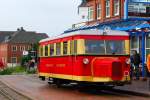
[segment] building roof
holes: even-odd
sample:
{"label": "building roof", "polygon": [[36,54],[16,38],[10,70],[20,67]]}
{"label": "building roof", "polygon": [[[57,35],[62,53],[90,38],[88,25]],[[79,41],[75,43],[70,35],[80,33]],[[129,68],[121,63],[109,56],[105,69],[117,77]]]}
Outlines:
{"label": "building roof", "polygon": [[129,35],[128,32],[119,31],[113,30],[104,30],[106,31],[100,30],[95,29],[93,30],[81,30],[73,32],[71,32],[68,34],[63,34],[53,37],[41,40],[40,43],[52,40],[59,39],[66,37],[80,35],[100,35],[98,36],[102,35],[109,36],[107,35],[116,36],[114,35],[121,36],[128,36]]}
{"label": "building roof", "polygon": [[11,37],[13,35],[14,31],[0,31],[0,44],[2,42],[7,38]]}
{"label": "building roof", "polygon": [[146,28],[150,28],[150,24],[149,22],[150,20],[140,19],[130,19],[126,20],[117,20],[109,22],[99,23],[92,24],[88,25],[80,26],[82,27],[72,28],[65,31],[64,32],[63,34],[71,32],[80,30],[95,29],[99,29],[103,30],[107,28],[111,29],[112,30],[128,31],[135,29],[139,28],[137,29]]}
{"label": "building roof", "polygon": [[19,31],[16,31],[12,32],[14,31],[10,32],[0,32],[0,43],[36,43],[40,41],[42,39],[48,38],[48,35],[44,33],[39,33],[33,32],[22,30],[17,30]]}

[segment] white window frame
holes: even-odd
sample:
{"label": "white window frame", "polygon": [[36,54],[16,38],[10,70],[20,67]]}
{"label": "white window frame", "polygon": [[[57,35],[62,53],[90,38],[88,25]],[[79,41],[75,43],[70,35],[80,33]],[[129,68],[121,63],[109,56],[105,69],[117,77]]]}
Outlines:
{"label": "white window frame", "polygon": [[97,6],[97,19],[101,19],[102,8],[101,7],[101,3],[98,3]]}
{"label": "white window frame", "polygon": [[[17,58],[18,57],[11,57],[11,63],[17,63]],[[13,62],[13,58],[14,60],[15,58],[16,62]]]}
{"label": "white window frame", "polygon": [[[12,51],[17,51],[17,46],[13,45],[12,47]],[[15,48],[15,49],[14,50],[14,48]]]}
{"label": "white window frame", "polygon": [[20,46],[20,51],[25,51],[25,46]]}
{"label": "white window frame", "polygon": [[114,16],[118,16],[120,13],[120,0],[114,0]]}
{"label": "white window frame", "polygon": [[94,20],[94,9],[91,5],[91,7],[88,7],[88,21],[90,21]]}
{"label": "white window frame", "polygon": [[110,16],[110,0],[106,0],[106,4],[105,2],[106,8],[105,6],[106,10],[106,18],[109,18]]}
{"label": "white window frame", "polygon": [[31,48],[31,46],[29,46],[28,45],[27,50],[30,50]]}

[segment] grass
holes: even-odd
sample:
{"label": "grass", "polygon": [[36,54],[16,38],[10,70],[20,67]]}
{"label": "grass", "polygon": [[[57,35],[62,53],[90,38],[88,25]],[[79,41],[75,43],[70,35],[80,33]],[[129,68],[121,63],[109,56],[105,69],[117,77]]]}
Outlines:
{"label": "grass", "polygon": [[36,69],[33,69],[29,71],[28,69],[26,72],[26,68],[19,66],[15,67],[8,67],[2,70],[0,70],[0,75],[8,75],[21,74],[35,74],[36,73]]}

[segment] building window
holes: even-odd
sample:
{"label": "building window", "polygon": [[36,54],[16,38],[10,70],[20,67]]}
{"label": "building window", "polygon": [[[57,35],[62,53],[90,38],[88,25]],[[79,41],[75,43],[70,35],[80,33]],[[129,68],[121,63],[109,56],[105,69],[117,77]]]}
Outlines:
{"label": "building window", "polygon": [[138,48],[138,38],[136,36],[132,36],[131,39],[131,49],[135,49]]}
{"label": "building window", "polygon": [[99,4],[101,3],[97,4],[97,19],[100,19],[101,17],[101,4]]}
{"label": "building window", "polygon": [[11,57],[11,63],[17,63],[17,57]]}
{"label": "building window", "polygon": [[20,46],[20,51],[24,51],[25,50],[25,46]]}
{"label": "building window", "polygon": [[119,3],[120,4],[119,0],[114,0],[114,14],[115,16],[119,15],[120,9]]}
{"label": "building window", "polygon": [[31,48],[31,46],[28,46],[27,50],[30,50]]}
{"label": "building window", "polygon": [[110,17],[110,0],[106,0],[106,18]]}
{"label": "building window", "polygon": [[89,7],[88,10],[88,21],[92,21],[94,18],[94,17],[93,14],[94,16],[94,11],[93,7]]}
{"label": "building window", "polygon": [[12,46],[12,51],[17,51],[17,46]]}

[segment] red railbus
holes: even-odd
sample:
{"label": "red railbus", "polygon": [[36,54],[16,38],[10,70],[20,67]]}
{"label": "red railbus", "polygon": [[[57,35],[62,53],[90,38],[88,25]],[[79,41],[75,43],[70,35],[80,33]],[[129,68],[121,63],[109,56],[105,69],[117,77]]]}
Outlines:
{"label": "red railbus", "polygon": [[46,39],[40,41],[39,52],[39,63],[38,65],[39,77],[43,79],[48,78],[53,81],[54,84],[61,85],[61,84],[74,82],[79,83],[99,84],[112,85],[122,85],[130,83],[130,67],[129,56],[130,58],[129,51],[129,34],[126,32],[109,30],[106,32],[99,30],[79,30],[81,31],[77,31],[64,34],[54,37]]}

